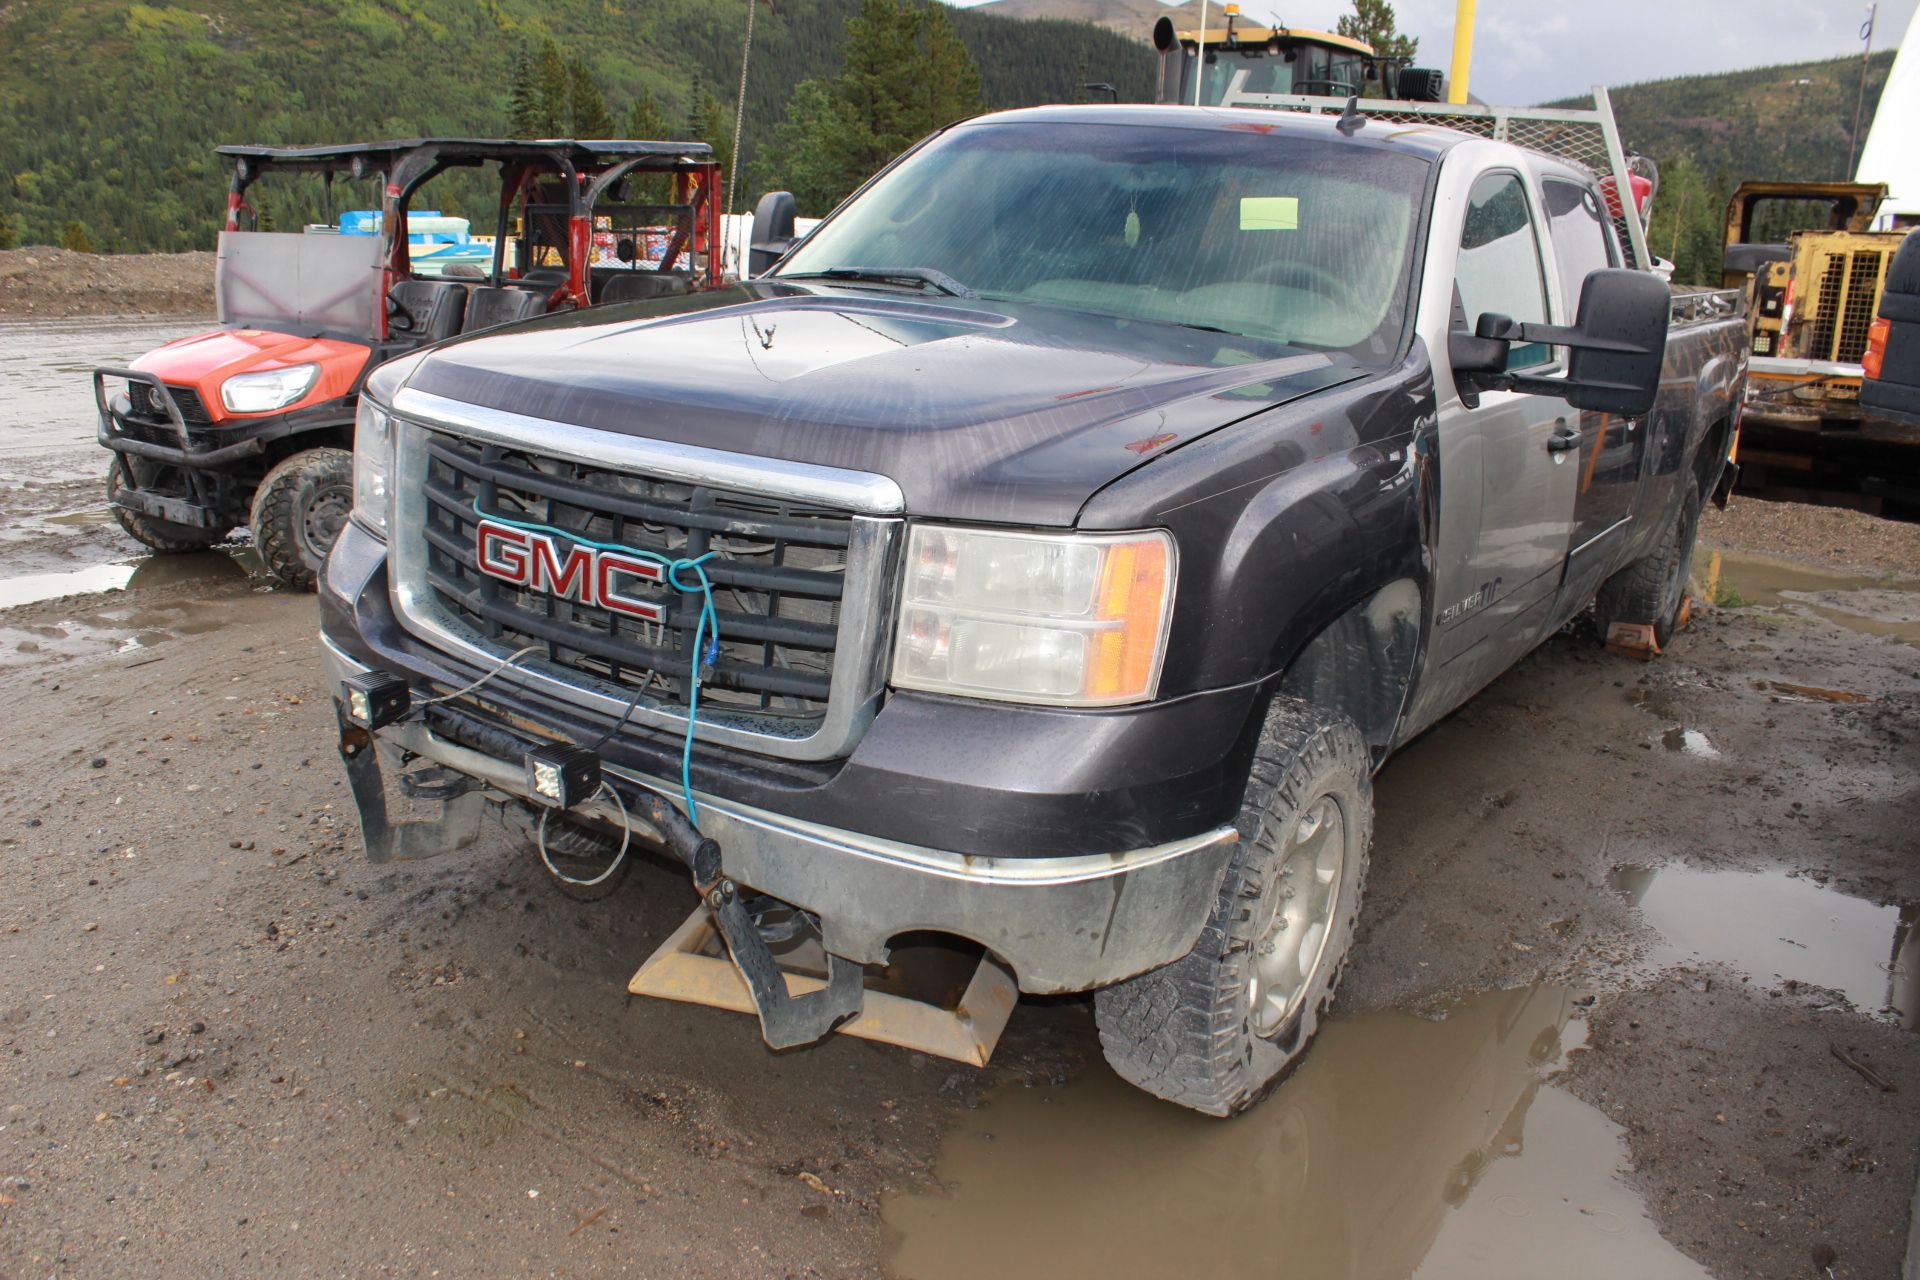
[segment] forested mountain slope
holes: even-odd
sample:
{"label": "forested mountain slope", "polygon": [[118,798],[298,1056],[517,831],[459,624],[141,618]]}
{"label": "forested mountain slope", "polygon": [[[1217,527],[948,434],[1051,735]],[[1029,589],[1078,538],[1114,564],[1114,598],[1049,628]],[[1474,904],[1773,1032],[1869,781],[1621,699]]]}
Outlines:
{"label": "forested mountain slope", "polygon": [[[705,89],[731,104],[737,91],[747,0],[195,0],[191,7],[96,0],[0,0],[0,195],[0,219],[10,219],[22,243],[55,242],[71,221],[102,251],[133,252],[211,247],[227,170],[210,151],[217,142],[327,142],[436,133],[497,135],[506,129],[508,68],[524,42],[550,36],[592,68],[619,122],[644,87],[678,120]],[[1076,99],[1086,81],[1112,81],[1129,100],[1148,96],[1154,55],[1139,42],[1081,22],[1021,22],[955,9],[950,20],[980,65],[986,101],[996,107]],[[844,22],[859,0],[778,0],[757,10],[743,147],[747,169],[783,115],[795,83],[836,72]]]}

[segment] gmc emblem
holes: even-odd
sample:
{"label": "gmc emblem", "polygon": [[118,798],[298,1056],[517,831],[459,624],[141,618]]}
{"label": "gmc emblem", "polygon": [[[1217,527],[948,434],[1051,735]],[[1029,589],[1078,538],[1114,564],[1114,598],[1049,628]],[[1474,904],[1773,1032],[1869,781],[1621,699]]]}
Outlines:
{"label": "gmc emblem", "polygon": [[573,543],[562,553],[555,537],[482,519],[476,527],[475,541],[479,571],[512,584],[654,623],[665,622],[664,607],[632,593],[637,584],[659,585],[665,581],[661,565],[630,555]]}

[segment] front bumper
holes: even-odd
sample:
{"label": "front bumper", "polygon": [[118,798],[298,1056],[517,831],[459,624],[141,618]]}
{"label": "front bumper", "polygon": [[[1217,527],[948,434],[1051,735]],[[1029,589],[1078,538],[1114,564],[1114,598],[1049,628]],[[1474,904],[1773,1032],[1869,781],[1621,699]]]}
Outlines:
{"label": "front bumper", "polygon": [[[1230,825],[1164,844],[1106,854],[1045,858],[983,857],[900,843],[811,823],[696,791],[702,833],[720,844],[726,876],[818,915],[825,949],[863,964],[884,964],[892,941],[906,932],[935,931],[972,939],[1008,963],[1026,993],[1088,991],[1171,962],[1190,951],[1210,911],[1237,834]],[[526,799],[524,763],[452,740],[416,719],[382,729],[374,737],[392,751],[475,778],[503,797]],[[610,801],[579,806],[583,814],[656,842],[659,834]],[[605,776],[616,784],[674,798],[679,789],[656,777],[608,764]],[[330,687],[368,668],[322,637]]]}

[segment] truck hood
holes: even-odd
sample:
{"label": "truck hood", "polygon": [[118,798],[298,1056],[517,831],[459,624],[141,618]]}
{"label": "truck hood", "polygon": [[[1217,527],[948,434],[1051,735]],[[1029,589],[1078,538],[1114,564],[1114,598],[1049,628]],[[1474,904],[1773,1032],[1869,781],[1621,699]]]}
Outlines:
{"label": "truck hood", "polygon": [[1238,336],[1040,305],[913,297],[888,290],[801,286],[768,280],[703,295],[567,313],[439,348],[422,361],[406,385],[446,398],[599,430],[886,475],[898,483],[915,515],[1041,525],[1069,526],[1092,493],[1151,458],[1239,419],[1362,374],[1351,359]]}

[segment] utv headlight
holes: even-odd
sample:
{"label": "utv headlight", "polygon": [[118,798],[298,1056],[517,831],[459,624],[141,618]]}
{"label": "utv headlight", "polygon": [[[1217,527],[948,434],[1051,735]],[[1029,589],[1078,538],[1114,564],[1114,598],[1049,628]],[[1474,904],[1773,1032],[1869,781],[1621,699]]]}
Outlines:
{"label": "utv headlight", "polygon": [[311,390],[319,374],[319,365],[309,363],[269,371],[237,375],[226,380],[221,389],[222,400],[228,410],[237,413],[261,413],[283,408],[300,400]]}
{"label": "utv headlight", "polygon": [[391,418],[388,412],[363,394],[359,401],[356,415],[354,441],[354,518],[370,531],[385,539],[388,531],[389,496],[389,473],[392,457]]}
{"label": "utv headlight", "polygon": [[989,699],[1087,707],[1148,701],[1156,693],[1171,612],[1175,559],[1172,538],[1163,531],[1102,535],[1030,534],[922,525],[911,530],[892,674],[894,686]]}

